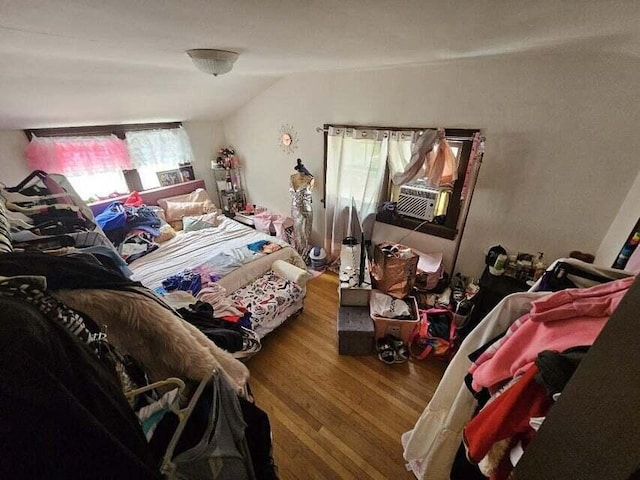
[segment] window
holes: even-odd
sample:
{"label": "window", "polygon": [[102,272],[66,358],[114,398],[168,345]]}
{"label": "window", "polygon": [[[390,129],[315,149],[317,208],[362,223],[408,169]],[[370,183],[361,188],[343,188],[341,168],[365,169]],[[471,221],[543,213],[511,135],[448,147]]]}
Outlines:
{"label": "window", "polygon": [[[376,221],[394,225],[453,240],[458,233],[458,228],[467,211],[481,157],[481,138],[478,129],[445,129],[445,138],[451,150],[457,166],[457,179],[445,188],[440,188],[434,210],[435,218],[428,221],[417,212],[424,205],[420,203],[420,195],[431,195],[418,188],[414,191],[417,204],[416,210],[409,213],[407,197],[413,192],[406,188],[408,178],[413,183],[426,176],[425,164],[416,172],[406,178],[402,183],[404,194],[403,201],[398,204],[404,207],[403,214],[376,214]],[[335,204],[336,189],[332,177],[338,171],[330,166],[336,163],[336,153],[330,150],[336,133],[341,129],[345,132],[352,130],[356,132],[363,131],[375,132],[380,139],[380,147],[383,151],[382,165],[385,170],[381,191],[375,193],[373,188],[361,201],[355,200],[358,206],[374,203],[378,206],[384,202],[398,202],[402,188],[391,180],[395,175],[404,173],[417,147],[419,138],[426,139],[420,135],[430,129],[420,128],[375,127],[339,125],[325,125],[325,207]],[[347,164],[339,170],[350,170],[350,179],[359,178],[370,182],[376,169],[369,166],[369,158],[361,155],[357,158],[344,150],[339,150],[340,164]],[[342,192],[337,194],[338,197],[343,196]],[[437,142],[433,148],[437,149]]]}
{"label": "window", "polygon": [[193,163],[193,155],[190,143],[185,130],[179,123],[164,124],[125,125],[58,129],[31,130],[26,132],[30,140],[26,153],[28,165],[32,168],[65,175],[83,200],[91,201],[127,193],[133,190],[147,190],[161,186],[156,172],[175,169],[180,165]]}

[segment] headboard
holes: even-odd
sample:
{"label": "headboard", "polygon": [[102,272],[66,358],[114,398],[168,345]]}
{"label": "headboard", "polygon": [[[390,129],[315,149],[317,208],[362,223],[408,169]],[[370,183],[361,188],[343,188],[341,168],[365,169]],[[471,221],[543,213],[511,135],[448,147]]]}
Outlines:
{"label": "headboard", "polygon": [[[199,188],[206,189],[204,180],[193,180],[174,185],[147,190],[139,193],[146,205],[157,205],[157,200],[163,198],[186,194],[190,193]],[[128,194],[88,204],[94,215],[101,213],[107,206],[113,202],[120,201],[124,202],[128,196]]]}

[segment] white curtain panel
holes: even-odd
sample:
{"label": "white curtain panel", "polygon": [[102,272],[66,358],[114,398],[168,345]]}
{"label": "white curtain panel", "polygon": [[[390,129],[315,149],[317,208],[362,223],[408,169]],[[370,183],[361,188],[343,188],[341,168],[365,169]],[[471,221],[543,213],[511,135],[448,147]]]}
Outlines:
{"label": "white curtain panel", "polygon": [[353,201],[364,230],[366,239],[371,239],[377,206],[382,190],[389,147],[390,132],[385,130],[360,130],[329,127],[327,148],[325,238],[325,249],[332,261],[339,257],[342,240],[348,235],[349,209]]}
{"label": "white curtain panel", "polygon": [[183,126],[175,129],[161,129],[126,132],[126,141],[131,162],[133,168],[140,168],[157,167],[155,170],[175,168],[178,164],[191,163],[194,157],[188,135]]}
{"label": "white curtain panel", "polygon": [[[419,131],[412,130],[408,131],[393,131],[390,135],[388,161],[390,177],[405,171],[411,161],[412,153],[412,146],[415,140],[419,135]],[[398,200],[400,189],[400,185],[392,183],[391,196],[390,200],[394,202]],[[425,166],[423,166],[415,178],[420,178],[425,176]]]}

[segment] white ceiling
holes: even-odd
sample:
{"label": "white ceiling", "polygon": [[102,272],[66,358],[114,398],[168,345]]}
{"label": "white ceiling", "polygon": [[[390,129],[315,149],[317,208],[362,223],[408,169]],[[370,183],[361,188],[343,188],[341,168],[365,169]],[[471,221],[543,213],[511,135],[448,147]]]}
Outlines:
{"label": "white ceiling", "polygon": [[[538,49],[559,50],[603,51],[640,57],[640,2],[615,0],[518,2],[513,0],[383,0],[233,0],[0,0],[0,129],[174,120],[218,120],[254,97],[284,74],[297,72],[369,68],[408,64],[419,64],[490,55],[511,55]],[[219,48],[235,50],[241,54],[232,72],[215,78],[197,71],[183,51],[193,48]]]}

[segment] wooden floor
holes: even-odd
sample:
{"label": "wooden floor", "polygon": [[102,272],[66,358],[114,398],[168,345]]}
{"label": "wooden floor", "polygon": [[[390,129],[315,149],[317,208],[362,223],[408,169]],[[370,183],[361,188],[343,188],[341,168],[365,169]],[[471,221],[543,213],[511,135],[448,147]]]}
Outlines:
{"label": "wooden floor", "polygon": [[338,355],[336,335],[337,295],[337,276],[325,274],[309,282],[304,311],[265,338],[262,351],[246,363],[251,371],[251,386],[258,406],[268,413],[272,425],[275,459],[281,479],[410,479],[414,476],[405,470],[400,435],[412,428],[432,395],[444,371],[444,364],[436,360],[389,365],[383,364],[375,355],[355,357]]}

